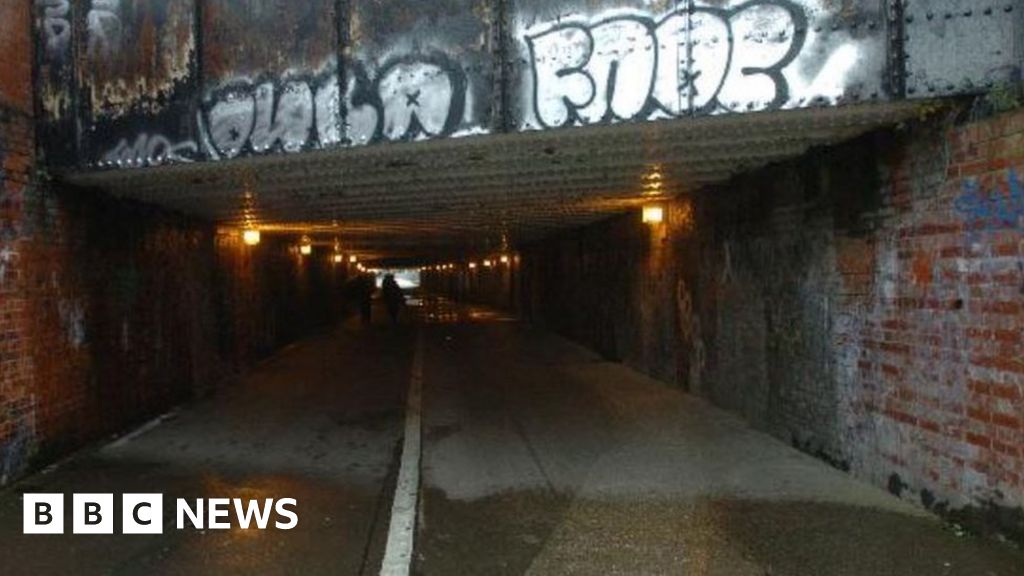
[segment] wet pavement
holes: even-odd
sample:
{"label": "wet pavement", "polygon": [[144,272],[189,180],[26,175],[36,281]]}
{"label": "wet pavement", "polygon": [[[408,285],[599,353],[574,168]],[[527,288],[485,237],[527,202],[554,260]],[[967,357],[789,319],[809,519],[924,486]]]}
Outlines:
{"label": "wet pavement", "polygon": [[[377,574],[382,556],[398,464],[405,398],[416,345],[422,346],[422,479],[413,573],[425,575],[576,574],[662,574],[742,576],[1024,575],[1024,556],[1005,545],[957,535],[923,512],[746,426],[741,420],[554,336],[488,310],[427,299],[401,326],[349,324],[291,347],[213,397],[180,410],[156,426],[97,449],[82,452],[50,472],[38,474],[0,493],[0,574]],[[20,492],[164,493],[169,499],[205,497],[296,498],[299,524],[295,530],[175,530],[173,503],[165,501],[165,532],[159,536],[22,536]]]}
{"label": "wet pavement", "polygon": [[416,569],[422,575],[507,574],[794,576],[1024,575],[1024,556],[1002,544],[956,536],[930,515],[745,425],[740,419],[545,332],[515,323],[482,320],[426,325],[425,329],[423,499]]}
{"label": "wet pavement", "polygon": [[[404,398],[414,342],[411,332],[379,324],[365,328],[353,322],[330,334],[315,337],[287,349],[209,399],[181,409],[151,429],[73,457],[50,472],[31,477],[0,494],[0,574],[113,574],[136,575],[261,574],[375,574],[379,568],[403,417]],[[175,498],[296,498],[299,522],[295,530],[242,530],[236,526],[229,530],[175,530]],[[164,533],[160,535],[71,535],[70,493],[113,493],[117,504],[122,493],[164,493]],[[21,493],[65,493],[65,535],[22,535]],[[120,532],[120,508],[116,509],[115,532]]]}

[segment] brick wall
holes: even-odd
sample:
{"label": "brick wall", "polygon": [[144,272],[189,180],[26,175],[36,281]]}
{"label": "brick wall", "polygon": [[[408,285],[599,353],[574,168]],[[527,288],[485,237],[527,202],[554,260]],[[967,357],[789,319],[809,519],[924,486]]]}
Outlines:
{"label": "brick wall", "polygon": [[218,383],[286,343],[329,323],[338,311],[331,306],[343,277],[336,275],[325,254],[302,258],[287,239],[269,237],[257,247],[243,246],[237,233],[220,233],[211,225],[137,203],[109,199],[97,192],[35,182],[24,187],[24,202],[16,220],[20,233],[12,247],[14,265],[6,270],[4,310],[13,309],[11,322],[5,321],[5,361],[3,401],[7,409],[0,413],[0,453],[7,454],[5,472],[9,478],[110,433],[123,430],[215,387]]}
{"label": "brick wall", "polygon": [[982,531],[998,531],[1024,543],[1024,180],[1024,111],[957,125],[941,116],[902,130],[880,132],[733,180],[728,185],[670,204],[666,224],[647,228],[636,213],[549,239],[523,250],[523,310],[527,315],[636,368],[701,395],[744,416],[756,426],[859,477]]}
{"label": "brick wall", "polygon": [[179,402],[210,390],[215,384],[283,344],[330,321],[338,312],[335,295],[342,278],[323,254],[302,259],[285,239],[272,237],[256,248],[244,247],[236,234],[220,234],[212,225],[131,202],[116,201],[96,192],[50,183],[35,167],[29,2],[1,2],[0,7],[0,485],[79,446],[152,417]]}
{"label": "brick wall", "polygon": [[32,392],[32,364],[28,356],[29,342],[25,335],[25,325],[29,314],[27,302],[19,288],[22,276],[19,245],[25,225],[22,213],[32,169],[34,144],[32,118],[31,81],[30,2],[5,2],[0,4],[0,482],[19,472],[35,436]]}

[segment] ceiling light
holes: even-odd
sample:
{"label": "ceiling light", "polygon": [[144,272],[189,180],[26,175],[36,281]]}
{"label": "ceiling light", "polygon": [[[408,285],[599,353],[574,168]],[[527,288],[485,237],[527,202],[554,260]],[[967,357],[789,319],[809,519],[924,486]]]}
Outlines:
{"label": "ceiling light", "polygon": [[664,211],[663,207],[656,205],[643,206],[642,217],[642,221],[647,224],[657,224],[663,222],[664,218]]}

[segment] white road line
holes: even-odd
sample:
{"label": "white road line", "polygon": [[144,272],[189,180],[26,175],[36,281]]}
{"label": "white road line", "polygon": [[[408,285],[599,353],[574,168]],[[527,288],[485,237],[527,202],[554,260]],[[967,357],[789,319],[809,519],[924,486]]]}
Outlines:
{"label": "white road line", "polygon": [[405,427],[401,463],[392,508],[386,548],[380,574],[384,576],[407,576],[410,572],[414,542],[419,484],[421,444],[421,404],[424,338],[422,330],[417,334],[410,385],[407,396]]}
{"label": "white road line", "polygon": [[138,428],[124,435],[105,446],[104,449],[119,449],[143,435],[153,430],[165,421],[174,417],[177,413],[177,408],[165,413],[142,425]]}

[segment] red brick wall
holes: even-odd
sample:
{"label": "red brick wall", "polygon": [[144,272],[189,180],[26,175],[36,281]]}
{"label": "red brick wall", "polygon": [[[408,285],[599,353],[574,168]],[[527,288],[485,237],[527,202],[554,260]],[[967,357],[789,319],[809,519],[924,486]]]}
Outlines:
{"label": "red brick wall", "polygon": [[32,43],[29,37],[31,26],[31,13],[32,1],[7,1],[0,3],[0,106],[17,109],[25,114],[32,111]]}
{"label": "red brick wall", "polygon": [[292,252],[287,240],[271,238],[255,249],[242,246],[235,236],[219,235],[213,225],[131,202],[116,201],[95,192],[51,183],[35,170],[29,2],[0,2],[0,317],[0,485],[79,446],[149,418],[176,403],[202,393],[222,379],[284,343],[330,321],[336,311],[334,294],[340,281],[325,257],[302,259]]}
{"label": "red brick wall", "polygon": [[847,366],[850,389],[848,427],[858,434],[849,449],[857,472],[899,491],[904,488],[927,505],[982,512],[1004,509],[1000,516],[1019,536],[1024,535],[1024,319],[1024,171],[1024,113],[1018,112],[932,134],[915,133],[902,148],[892,150],[887,164],[880,223],[883,229],[864,244],[845,243],[840,251],[841,273],[855,284],[863,283],[863,270],[871,271],[876,285],[869,298],[857,297],[848,305],[861,319],[836,332],[837,342],[857,364]]}
{"label": "red brick wall", "polygon": [[212,225],[136,203],[110,199],[97,192],[37,182],[25,188],[25,203],[16,220],[20,231],[15,243],[17,271],[6,274],[4,310],[13,309],[11,324],[5,321],[5,359],[3,403],[7,410],[0,412],[0,455],[7,454],[8,478],[110,433],[123,430],[211,389],[226,377],[243,370],[282,345],[330,322],[336,316],[333,304],[341,282],[325,254],[302,259],[285,238],[269,238],[256,248],[243,246],[236,233],[220,235]]}
{"label": "red brick wall", "polygon": [[939,116],[908,129],[880,132],[738,178],[726,185],[671,204],[666,224],[656,229],[645,227],[636,213],[552,238],[524,250],[523,309],[529,316],[653,376],[680,385],[746,417],[751,423],[853,474],[984,531],[994,529],[1024,540],[1024,181],[1024,111],[955,125]]}
{"label": "red brick wall", "polygon": [[32,363],[29,357],[30,343],[26,336],[26,324],[30,317],[28,304],[20,289],[23,273],[19,243],[25,227],[23,215],[26,192],[31,178],[34,144],[31,92],[30,2],[2,2],[0,6],[0,483],[20,471],[25,455],[33,446],[35,434],[32,389]]}

